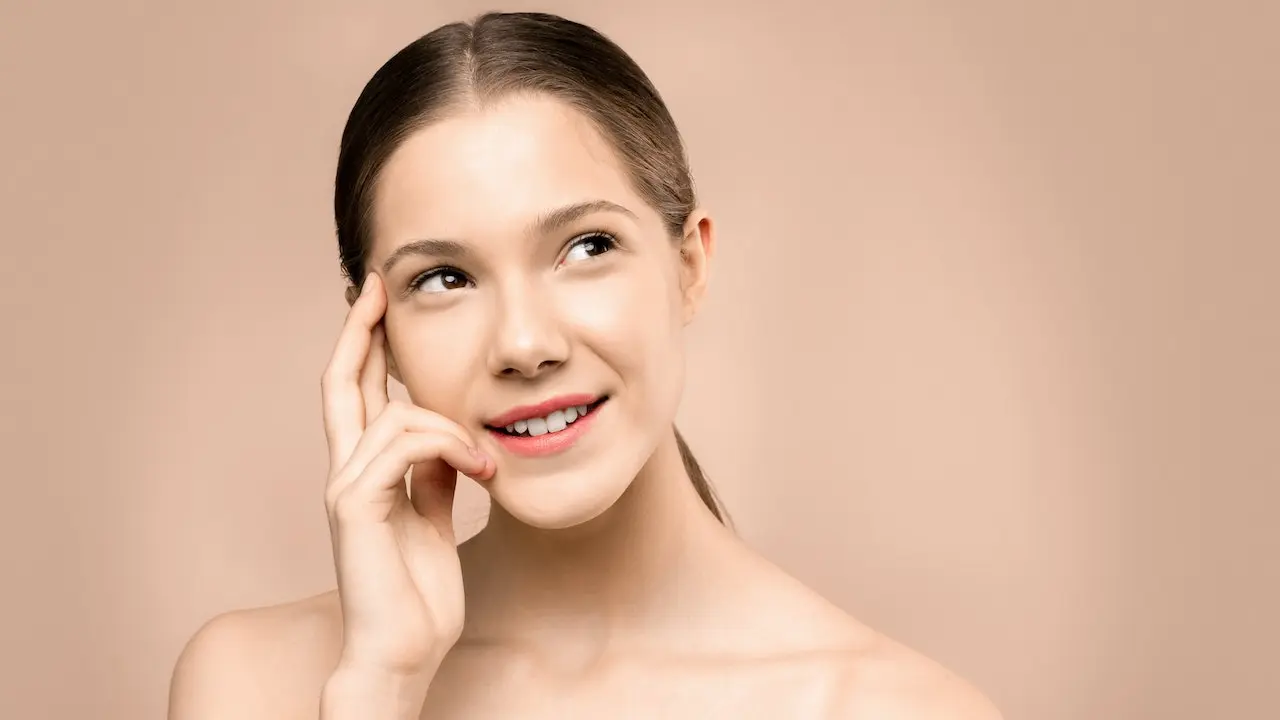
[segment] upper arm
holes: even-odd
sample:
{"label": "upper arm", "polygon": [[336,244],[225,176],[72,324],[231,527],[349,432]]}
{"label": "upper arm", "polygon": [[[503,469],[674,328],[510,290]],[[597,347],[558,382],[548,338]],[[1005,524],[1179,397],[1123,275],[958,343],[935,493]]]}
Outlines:
{"label": "upper arm", "polygon": [[175,665],[170,686],[168,720],[276,720],[301,716],[307,698],[289,697],[287,693],[291,684],[279,675],[283,668],[272,662],[274,632],[248,610],[219,615],[205,623],[186,644]]}

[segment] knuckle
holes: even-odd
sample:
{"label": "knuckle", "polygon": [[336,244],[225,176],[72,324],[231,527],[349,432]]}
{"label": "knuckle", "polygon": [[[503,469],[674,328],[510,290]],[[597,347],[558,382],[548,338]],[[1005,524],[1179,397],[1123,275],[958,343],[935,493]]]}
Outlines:
{"label": "knuckle", "polygon": [[354,504],[350,500],[350,494],[344,491],[338,500],[331,509],[332,516],[341,524],[349,522],[352,518],[354,508]]}
{"label": "knuckle", "polygon": [[346,514],[343,509],[343,505],[335,501],[327,505],[327,512],[330,518],[337,523],[340,524],[346,519]]}
{"label": "knuckle", "polygon": [[412,453],[419,446],[419,439],[412,434],[407,432],[402,432],[390,443],[389,450],[392,455],[399,458]]}
{"label": "knuckle", "polygon": [[349,520],[356,509],[359,502],[358,482],[353,482],[332,493],[332,498],[329,502],[329,510],[333,517],[342,521]]}
{"label": "knuckle", "polygon": [[325,505],[331,512],[335,511],[339,503],[339,500],[342,495],[342,487],[335,485],[326,489],[324,496]]}
{"label": "knuckle", "polygon": [[393,443],[395,457],[401,460],[409,460],[415,458],[426,458],[434,455],[438,455],[443,451],[444,439],[437,433],[411,432],[404,432]]}
{"label": "knuckle", "polygon": [[327,390],[338,384],[339,380],[339,370],[331,362],[322,372],[320,378],[320,385],[322,390]]}
{"label": "knuckle", "polygon": [[397,426],[404,425],[399,413],[395,408],[396,400],[389,400],[377,413],[372,419],[368,426],[371,428],[375,425],[382,427],[388,425],[393,425]]}

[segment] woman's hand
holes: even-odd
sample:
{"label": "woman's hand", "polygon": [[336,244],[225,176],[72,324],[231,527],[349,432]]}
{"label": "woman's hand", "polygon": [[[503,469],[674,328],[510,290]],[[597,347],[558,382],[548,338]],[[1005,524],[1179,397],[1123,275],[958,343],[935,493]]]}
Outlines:
{"label": "woman's hand", "polygon": [[[476,451],[474,441],[462,426],[414,405],[388,401],[383,325],[386,297],[380,278],[371,273],[350,312],[322,381],[325,427],[330,453],[330,469],[325,498],[329,518],[343,620],[343,646],[338,668],[329,681],[347,695],[350,688],[397,688],[396,692],[423,693],[441,660],[461,634],[464,616],[464,593],[451,513],[458,471],[485,480],[494,470],[494,462]],[[411,468],[410,491],[406,492],[404,476]],[[398,698],[411,707],[411,699]]]}

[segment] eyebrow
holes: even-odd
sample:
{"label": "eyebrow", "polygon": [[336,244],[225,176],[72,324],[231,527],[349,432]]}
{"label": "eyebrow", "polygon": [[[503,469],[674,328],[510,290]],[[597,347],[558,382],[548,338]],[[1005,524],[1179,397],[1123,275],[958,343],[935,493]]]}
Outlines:
{"label": "eyebrow", "polygon": [[[530,224],[526,231],[529,235],[547,235],[588,215],[599,212],[616,212],[638,220],[636,214],[624,206],[607,200],[597,199],[563,206],[541,214]],[[444,239],[417,239],[400,246],[383,263],[382,272],[386,275],[400,260],[412,255],[421,255],[459,259],[463,259],[470,254],[468,247],[459,241]]]}

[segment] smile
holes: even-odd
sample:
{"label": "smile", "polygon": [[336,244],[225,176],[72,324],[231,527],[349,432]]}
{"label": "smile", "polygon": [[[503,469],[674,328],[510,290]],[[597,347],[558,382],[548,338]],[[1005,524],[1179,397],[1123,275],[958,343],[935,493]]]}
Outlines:
{"label": "smile", "polygon": [[518,420],[501,428],[490,428],[515,436],[536,437],[544,434],[561,432],[580,418],[587,416],[604,402],[606,397],[592,403],[578,405],[552,411],[544,416],[534,417]]}
{"label": "smile", "polygon": [[537,405],[514,409],[486,424],[486,429],[504,449],[521,456],[543,456],[558,453],[568,449],[589,429],[599,410],[608,400],[607,396],[596,397],[579,395],[562,397]]}

